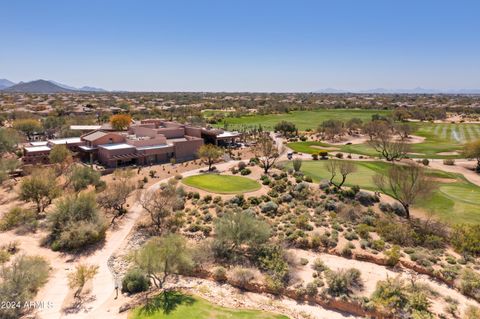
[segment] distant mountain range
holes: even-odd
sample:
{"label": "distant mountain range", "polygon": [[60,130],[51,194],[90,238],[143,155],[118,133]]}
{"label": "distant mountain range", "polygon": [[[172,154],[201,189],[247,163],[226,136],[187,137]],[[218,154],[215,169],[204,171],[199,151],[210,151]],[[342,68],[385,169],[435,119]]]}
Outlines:
{"label": "distant mountain range", "polygon": [[419,87],[409,89],[392,89],[380,88],[361,90],[346,90],[331,88],[322,89],[314,92],[316,93],[335,94],[349,93],[368,94],[480,94],[480,89],[431,89]]}
{"label": "distant mountain range", "polygon": [[23,82],[15,83],[6,79],[0,79],[0,92],[7,92],[30,93],[71,93],[94,92],[107,92],[106,90],[99,88],[92,87],[86,86],[79,88],[77,88],[53,81],[43,80],[42,79],[28,82]]}
{"label": "distant mountain range", "polygon": [[10,87],[14,85],[15,85],[15,83],[10,81],[6,79],[0,79],[0,90]]}

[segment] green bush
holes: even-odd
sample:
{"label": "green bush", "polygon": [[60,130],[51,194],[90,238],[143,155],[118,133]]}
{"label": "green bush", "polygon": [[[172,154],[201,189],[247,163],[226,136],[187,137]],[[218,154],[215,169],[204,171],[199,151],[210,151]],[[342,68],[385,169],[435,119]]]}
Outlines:
{"label": "green bush", "polygon": [[235,286],[242,288],[246,288],[247,285],[252,282],[255,277],[253,271],[250,269],[246,268],[236,267],[231,273],[228,279],[230,283],[234,285]]}
{"label": "green bush", "polygon": [[325,265],[323,261],[319,258],[315,259],[312,265],[312,269],[319,273],[321,273],[327,270],[329,270],[328,266]]}
{"label": "green bush", "polygon": [[457,252],[464,254],[470,254],[475,256],[480,254],[480,225],[470,224],[455,225],[451,238],[451,242]]}
{"label": "green bush", "polygon": [[106,228],[106,224],[103,216],[97,207],[94,193],[81,193],[77,195],[67,196],[58,202],[53,213],[49,215],[49,226],[50,234],[48,238],[52,249],[57,250],[78,250],[104,239]]}
{"label": "green bush", "polygon": [[216,266],[212,271],[212,276],[215,281],[221,282],[225,282],[227,279],[227,272],[225,268],[221,266]]}
{"label": "green bush", "polygon": [[122,281],[122,287],[121,291],[133,294],[144,291],[148,290],[150,284],[149,280],[140,270],[136,269],[132,269],[127,272]]}
{"label": "green bush", "polygon": [[387,256],[386,262],[388,266],[394,266],[398,263],[401,256],[400,250],[400,246],[396,245],[395,244],[392,248],[386,251],[385,252],[386,258]]}
{"label": "green bush", "polygon": [[450,166],[455,165],[455,160],[453,159],[444,159],[443,162],[444,165],[448,165]]}
{"label": "green bush", "polygon": [[248,175],[252,172],[251,171],[249,168],[245,168],[240,171],[241,175]]}
{"label": "green bush", "polygon": [[462,293],[472,297],[476,299],[476,300],[480,300],[480,274],[471,269],[465,268],[467,269],[464,269],[461,275],[460,282],[460,289]]}
{"label": "green bush", "polygon": [[327,291],[329,294],[335,297],[344,295],[348,296],[354,288],[361,288],[363,285],[361,278],[361,272],[355,268],[351,268],[346,270],[332,271],[328,271],[326,274],[326,281],[328,286]]}
{"label": "green bush", "polygon": [[36,217],[36,213],[32,210],[19,207],[14,207],[7,212],[0,220],[0,230],[4,231],[12,229],[16,227],[21,226],[25,227],[30,230],[35,230],[38,224]]}
{"label": "green bush", "polygon": [[318,293],[318,288],[316,283],[312,282],[311,282],[307,284],[305,290],[306,288],[306,293],[309,297],[313,297],[317,295]]}

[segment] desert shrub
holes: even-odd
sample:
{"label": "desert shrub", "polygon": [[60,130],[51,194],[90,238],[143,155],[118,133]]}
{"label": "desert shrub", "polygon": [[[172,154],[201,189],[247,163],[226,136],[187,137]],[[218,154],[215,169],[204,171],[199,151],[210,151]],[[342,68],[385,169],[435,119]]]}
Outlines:
{"label": "desert shrub", "polygon": [[401,256],[400,249],[400,248],[398,245],[394,245],[392,248],[386,251],[385,252],[386,258],[387,256],[386,262],[388,266],[394,266],[398,263]]}
{"label": "desert shrub", "polygon": [[293,167],[295,172],[299,172],[301,168],[302,164],[302,159],[299,158],[295,158],[292,162]]}
{"label": "desert shrub", "polygon": [[373,240],[371,243],[371,248],[378,251],[383,251],[383,250],[385,246],[385,242],[383,240],[379,239],[380,240]]}
{"label": "desert shrub", "polygon": [[272,280],[276,281],[284,286],[288,282],[289,278],[289,267],[286,254],[281,246],[275,245],[262,245],[260,249],[255,252],[255,258],[254,262],[260,267],[260,269],[268,273]]}
{"label": "desert shrub", "polygon": [[323,190],[328,189],[330,186],[330,182],[327,180],[321,180],[319,183],[319,188]]}
{"label": "desert shrub", "polygon": [[246,168],[247,166],[248,165],[244,162],[242,161],[240,161],[237,166],[238,166],[238,168],[240,171]]}
{"label": "desert shrub", "polygon": [[295,219],[295,224],[297,228],[304,230],[311,230],[311,226],[309,223],[309,221],[310,219],[308,214],[302,214]]}
{"label": "desert shrub", "polygon": [[256,218],[252,211],[247,210],[241,211],[229,212],[223,215],[215,221],[215,230],[216,236],[213,247],[216,257],[223,259],[236,258],[242,257],[246,247],[250,249],[254,250],[267,242],[271,232],[269,225],[265,222]]}
{"label": "desert shrub", "polygon": [[327,291],[330,295],[337,297],[343,295],[349,296],[353,289],[359,289],[363,287],[363,284],[361,278],[361,273],[358,269],[354,268],[349,269],[345,270],[344,269],[336,271],[329,271],[326,273]]}
{"label": "desert shrub", "polygon": [[240,174],[246,176],[244,175],[248,175],[251,174],[251,170],[249,168],[245,168],[241,170],[240,173]]}
{"label": "desert shrub", "polygon": [[345,233],[344,238],[348,240],[348,241],[357,240],[358,238],[357,234],[353,231]]}
{"label": "desert shrub", "polygon": [[378,197],[375,196],[375,195],[365,191],[359,191],[355,196],[355,198],[358,202],[364,206],[371,206],[375,203],[378,202]]}
{"label": "desert shrub", "polygon": [[289,194],[285,194],[281,196],[281,201],[286,203],[290,203],[293,199],[293,197]]}
{"label": "desert shrub", "polygon": [[402,246],[409,246],[413,244],[415,235],[413,231],[407,223],[401,223],[396,221],[392,219],[384,219],[377,222],[376,229],[377,232],[385,241]]}
{"label": "desert shrub", "polygon": [[399,216],[404,217],[406,216],[406,212],[404,207],[398,202],[393,202],[395,203],[391,204],[392,212]]}
{"label": "desert shrub", "polygon": [[[23,305],[34,298],[38,290],[47,280],[49,272],[49,265],[41,256],[33,256],[19,255],[9,265],[3,266],[0,272],[0,301],[11,301]],[[1,307],[0,312],[0,318],[5,319],[13,319],[20,318],[28,308],[23,307]]]}
{"label": "desert shrub", "polygon": [[97,242],[101,240],[105,237],[106,225],[102,216],[97,207],[94,193],[81,193],[76,196],[67,196],[58,202],[53,213],[49,215],[49,227],[50,233],[48,240],[53,250],[75,250],[84,248],[89,245]]}
{"label": "desert shrub", "polygon": [[329,269],[320,258],[316,258],[313,263],[312,265],[312,269],[316,271],[317,273],[321,273]]}
{"label": "desert shrub", "polygon": [[203,199],[205,203],[210,203],[212,200],[212,196],[210,195],[205,195]]}
{"label": "desert shrub", "polygon": [[313,297],[318,294],[318,288],[316,283],[312,282],[311,282],[307,284],[305,288],[306,292],[306,293],[309,297]]}
{"label": "desert shrub", "polygon": [[444,165],[448,165],[450,166],[455,165],[455,160],[453,159],[444,159],[443,162]]}
{"label": "desert shrub", "polygon": [[371,236],[369,234],[371,230],[372,232],[372,227],[368,225],[364,224],[360,224],[356,226],[355,230],[358,235],[363,239],[367,239]]}
{"label": "desert shrub", "polygon": [[220,266],[216,266],[218,267],[213,268],[212,272],[212,276],[215,281],[221,282],[225,282],[227,279],[227,271],[224,267]]}
{"label": "desert shrub", "polygon": [[75,166],[71,171],[67,178],[69,183],[73,188],[77,192],[83,189],[86,189],[90,185],[97,187],[97,185],[100,185],[100,173],[87,166]]}
{"label": "desert shrub", "polygon": [[389,213],[393,211],[393,210],[390,204],[386,202],[380,202],[379,205],[379,207],[382,212]]}
{"label": "desert shrub", "polygon": [[239,287],[243,289],[246,288],[247,285],[253,281],[255,277],[254,273],[251,269],[239,267],[235,267],[232,271],[228,277],[228,281],[233,285]]}
{"label": "desert shrub", "polygon": [[466,310],[462,319],[476,319],[480,318],[480,308],[475,307],[473,306],[469,306]]}
{"label": "desert shrub", "polygon": [[232,198],[229,200],[231,204],[234,204],[240,207],[242,207],[245,203],[245,197],[242,195],[236,195],[236,196]]}
{"label": "desert shrub", "polygon": [[277,212],[278,206],[277,204],[271,201],[268,202],[261,205],[261,209],[262,213],[269,215],[273,215]]}
{"label": "desert shrub", "polygon": [[421,161],[424,166],[428,166],[429,164],[429,160],[425,158],[426,159],[422,159],[422,161]]}
{"label": "desert shrub", "polygon": [[480,225],[476,224],[461,224],[455,226],[451,237],[451,242],[456,251],[463,254],[470,254],[476,256],[480,254]]}
{"label": "desert shrub", "polygon": [[345,257],[351,257],[352,255],[352,251],[349,245],[347,244],[341,249],[340,254]]}
{"label": "desert shrub", "polygon": [[476,273],[474,270],[466,268],[462,271],[460,281],[460,289],[462,293],[472,297],[476,299],[476,300],[480,300],[480,274]]}
{"label": "desert shrub", "polygon": [[130,269],[122,279],[122,292],[126,292],[132,294],[148,290],[150,284],[149,280],[140,270],[136,269]]}
{"label": "desert shrub", "polygon": [[2,217],[0,221],[0,230],[4,231],[12,229],[16,227],[21,226],[29,230],[35,230],[38,224],[37,221],[37,214],[32,210],[19,207],[15,207],[6,212]]}
{"label": "desert shrub", "polygon": [[378,309],[386,313],[391,314],[395,314],[399,313],[405,309],[408,304],[408,296],[406,292],[405,284],[401,279],[397,277],[398,278],[388,278],[385,280],[378,281],[376,285],[376,289],[373,293],[370,299],[373,305]]}
{"label": "desert shrub", "polygon": [[327,200],[325,203],[325,209],[331,211],[336,211],[338,207],[338,203],[334,202],[336,201],[331,200]]}

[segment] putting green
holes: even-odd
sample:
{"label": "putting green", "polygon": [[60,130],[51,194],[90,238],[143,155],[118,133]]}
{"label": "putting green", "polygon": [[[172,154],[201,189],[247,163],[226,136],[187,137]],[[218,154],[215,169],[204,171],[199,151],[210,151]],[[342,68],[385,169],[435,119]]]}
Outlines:
{"label": "putting green", "polygon": [[184,178],[182,181],[186,185],[197,188],[207,191],[215,193],[224,194],[229,194],[242,193],[254,191],[260,189],[260,184],[256,181],[252,179],[246,177],[229,175],[209,174],[202,174],[200,175],[196,175]]}
{"label": "putting green", "polygon": [[203,299],[196,296],[192,296],[184,295],[178,292],[168,292],[168,296],[164,298],[164,294],[152,298],[150,306],[140,307],[134,309],[130,312],[129,319],[206,319],[215,318],[219,319],[223,318],[238,319],[288,319],[288,317],[282,315],[255,310],[235,309],[227,308],[215,305]]}
{"label": "putting green", "polygon": [[[438,170],[428,170],[429,176],[446,179],[442,181],[436,181],[438,188],[430,197],[416,204],[415,207],[423,209],[426,213],[431,213],[442,221],[449,223],[480,223],[480,212],[477,205],[480,201],[480,187],[469,182],[460,174],[456,174],[445,172]],[[377,190],[372,178],[377,173],[384,173],[390,164],[385,162],[373,161],[355,161],[357,171],[348,176],[345,184],[348,186],[359,185],[362,189]],[[305,174],[311,176],[314,181],[317,182],[323,179],[329,179],[330,175],[326,165],[328,161],[303,161],[301,171]],[[293,163],[287,162],[286,167],[291,168]]]}

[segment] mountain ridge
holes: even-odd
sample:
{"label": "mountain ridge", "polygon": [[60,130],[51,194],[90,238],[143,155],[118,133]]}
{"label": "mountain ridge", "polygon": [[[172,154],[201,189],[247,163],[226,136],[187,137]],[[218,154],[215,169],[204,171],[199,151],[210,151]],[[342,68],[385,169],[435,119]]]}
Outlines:
{"label": "mountain ridge", "polygon": [[76,88],[72,86],[67,85],[51,80],[46,80],[40,79],[27,82],[23,82],[15,83],[5,79],[1,79],[0,82],[0,92],[32,93],[77,93],[100,92],[109,92],[101,88],[92,87],[88,86],[84,86],[80,88]]}

